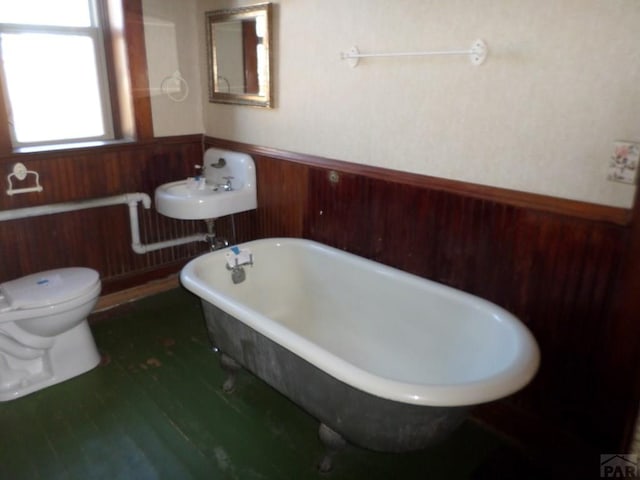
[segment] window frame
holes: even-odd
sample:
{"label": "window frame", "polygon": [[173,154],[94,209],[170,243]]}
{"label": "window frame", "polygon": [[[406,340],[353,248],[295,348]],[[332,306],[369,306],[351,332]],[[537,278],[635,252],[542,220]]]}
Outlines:
{"label": "window frame", "polygon": [[[7,113],[10,123],[10,132],[13,144],[16,148],[35,147],[54,143],[59,144],[96,141],[104,141],[113,140],[115,136],[111,111],[112,105],[110,100],[107,65],[104,50],[104,41],[99,19],[96,25],[85,27],[73,27],[5,24],[0,23],[0,34],[36,34],[59,35],[63,37],[76,36],[90,39],[92,46],[95,62],[101,112],[101,120],[104,132],[102,135],[69,137],[47,140],[41,140],[29,142],[22,142],[17,139],[15,128],[12,128],[11,123],[13,122],[12,113]],[[2,74],[6,85],[6,73],[3,69]],[[9,93],[5,91],[6,98],[10,101]],[[11,112],[15,109],[10,106]]]}
{"label": "window frame", "polygon": [[9,124],[6,93],[3,75],[0,75],[0,157],[36,151],[53,151],[63,149],[97,147],[125,142],[137,142],[146,141],[154,138],[150,97],[147,71],[146,50],[144,40],[142,0],[106,0],[95,2],[102,19],[100,27],[104,45],[104,54],[109,84],[108,92],[111,111],[114,136],[112,140],[48,144],[35,147],[19,147],[14,145]]}

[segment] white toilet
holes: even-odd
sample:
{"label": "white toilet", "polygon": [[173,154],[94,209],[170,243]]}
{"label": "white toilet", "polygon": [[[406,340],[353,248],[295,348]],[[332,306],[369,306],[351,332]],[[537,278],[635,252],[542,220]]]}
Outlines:
{"label": "white toilet", "polygon": [[47,271],[34,274],[0,284],[0,401],[12,400],[86,372],[99,364],[100,357],[86,319],[96,302],[102,286],[97,271],[87,268],[74,267]]}

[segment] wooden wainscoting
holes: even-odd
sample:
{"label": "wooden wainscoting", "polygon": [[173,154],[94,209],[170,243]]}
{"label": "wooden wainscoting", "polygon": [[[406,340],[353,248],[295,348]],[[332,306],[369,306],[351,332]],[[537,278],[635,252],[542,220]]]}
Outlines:
{"label": "wooden wainscoting", "polygon": [[[640,376],[638,366],[638,297],[633,288],[638,285],[638,207],[631,211],[444,180],[205,137],[204,144],[252,154],[258,173],[258,209],[234,216],[238,241],[277,236],[303,237],[317,240],[487,298],[515,313],[531,328],[542,349],[542,364],[538,376],[528,388],[501,403],[516,419],[490,411],[485,417],[504,430],[516,424],[535,426],[546,435],[555,428],[588,442],[603,452],[623,452],[638,408]],[[73,265],[89,266],[101,272],[105,293],[113,293],[173,274],[189,259],[206,250],[205,244],[192,244],[140,255],[131,251],[128,212],[124,205],[0,223],[0,281],[51,268]],[[189,175],[202,157],[202,136],[194,135],[98,148],[0,157],[0,164],[8,174],[16,160],[39,172],[44,192],[0,197],[0,209],[9,209],[137,192],[152,194],[158,184]],[[204,230],[200,222],[174,221],[140,207],[142,242],[149,243]],[[220,219],[217,226],[219,234],[231,238],[231,219]]]}
{"label": "wooden wainscoting", "polygon": [[[175,247],[140,255],[132,252],[128,205],[120,205],[73,212],[0,222],[0,236],[3,254],[0,258],[0,282],[38,271],[75,265],[91,267],[99,271],[103,282],[103,293],[109,293],[127,288],[174,273],[188,260],[205,249],[204,242]],[[10,196],[0,194],[0,209],[6,210],[41,205],[83,200],[135,192],[144,192],[152,197],[155,187],[168,181],[185,177],[193,172],[193,166],[202,160],[202,135],[162,138],[151,141],[83,149],[5,156],[0,158],[0,164],[5,173],[9,173],[17,161],[23,162],[29,169],[39,172],[44,191]],[[141,239],[144,244],[179,237],[206,230],[200,222],[175,221],[157,214],[154,209],[146,210],[139,206]]]}
{"label": "wooden wainscoting", "polygon": [[[533,332],[543,352],[540,372],[529,387],[503,402],[510,412],[521,412],[530,424],[544,422],[546,434],[557,428],[606,451],[620,451],[626,440],[625,430],[637,413],[638,395],[631,379],[637,379],[638,369],[634,353],[638,338],[626,338],[628,317],[612,317],[612,306],[622,262],[628,249],[631,211],[415,175],[205,137],[205,147],[212,146],[250,153],[257,163],[259,210],[238,216],[240,240],[273,236],[293,236],[313,239],[484,297],[514,312]],[[519,422],[503,417],[501,426],[506,428]],[[493,409],[486,415],[493,423],[500,422]],[[610,338],[610,332],[617,332],[618,338]]]}

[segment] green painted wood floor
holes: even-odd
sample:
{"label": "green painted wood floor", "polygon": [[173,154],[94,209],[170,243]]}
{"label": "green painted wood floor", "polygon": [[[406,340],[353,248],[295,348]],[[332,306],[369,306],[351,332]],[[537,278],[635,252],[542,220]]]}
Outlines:
{"label": "green painted wood floor", "polygon": [[218,364],[218,356],[210,350],[198,299],[182,289],[177,289],[119,308],[91,326],[104,363],[84,375],[17,400],[0,404],[0,479],[314,479],[466,479],[513,478],[514,468],[523,477],[526,471],[516,451],[503,440],[469,420],[445,443],[425,451],[403,454],[382,454],[349,447],[336,458],[334,469],[328,474],[318,474],[315,466],[324,451],[317,437],[317,421],[251,374],[243,372],[235,393],[228,395],[220,390],[223,374]]}

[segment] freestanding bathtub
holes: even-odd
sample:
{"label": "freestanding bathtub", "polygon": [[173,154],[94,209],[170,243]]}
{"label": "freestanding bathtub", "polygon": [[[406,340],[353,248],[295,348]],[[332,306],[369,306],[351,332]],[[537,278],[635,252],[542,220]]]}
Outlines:
{"label": "freestanding bathtub", "polygon": [[193,260],[182,269],[181,280],[184,286],[201,298],[207,325],[214,346],[222,353],[222,364],[231,374],[223,388],[233,390],[233,371],[242,365],[321,421],[320,436],[330,448],[320,468],[327,471],[331,465],[331,453],[345,440],[359,446],[380,451],[402,451],[420,449],[447,436],[463,421],[470,406],[502,398],[524,387],[533,377],[539,365],[539,351],[533,336],[519,320],[499,306],[463,292],[309,240],[286,238],[256,240],[239,246],[244,263],[250,250],[252,265],[238,266],[226,259],[235,257],[229,249],[208,253]]}

